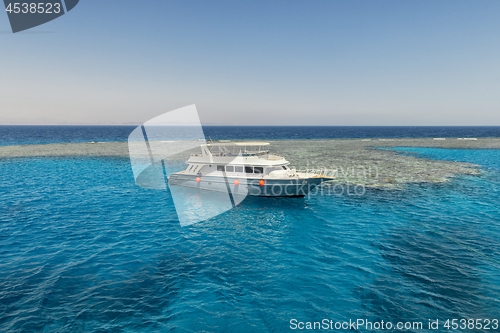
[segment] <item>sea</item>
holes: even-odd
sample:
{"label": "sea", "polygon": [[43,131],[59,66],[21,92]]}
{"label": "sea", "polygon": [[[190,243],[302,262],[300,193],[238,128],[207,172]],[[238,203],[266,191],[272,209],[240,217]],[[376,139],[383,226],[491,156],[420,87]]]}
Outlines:
{"label": "sea", "polygon": [[[224,140],[228,139],[237,140],[287,140],[310,139],[314,140],[329,139],[372,138],[472,138],[500,137],[500,126],[203,126],[205,137],[209,140]],[[86,142],[126,141],[129,135],[137,126],[4,126],[0,125],[0,145],[35,144]]]}
{"label": "sea", "polygon": [[[412,184],[397,190],[368,190],[362,195],[340,195],[328,193],[302,198],[248,198],[236,207],[206,221],[184,227],[180,226],[170,192],[146,189],[135,185],[129,159],[124,157],[30,157],[0,158],[0,332],[288,332],[292,331],[379,332],[500,332],[500,150],[395,147],[395,152],[430,159],[467,162],[480,165],[481,174],[454,177],[450,182],[437,184]],[[247,139],[274,140],[355,138],[500,137],[500,127],[205,127],[205,135],[213,139]],[[126,141],[134,126],[0,126],[0,145]]]}

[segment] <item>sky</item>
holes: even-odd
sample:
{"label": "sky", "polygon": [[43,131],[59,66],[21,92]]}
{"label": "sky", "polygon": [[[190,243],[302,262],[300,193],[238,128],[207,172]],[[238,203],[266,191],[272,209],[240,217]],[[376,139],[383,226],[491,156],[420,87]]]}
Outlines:
{"label": "sky", "polygon": [[395,1],[297,0],[249,1],[82,0],[72,11],[48,23],[20,33],[12,34],[6,13],[0,13],[0,124],[139,124],[166,112],[195,103],[203,125],[396,125],[406,126],[500,125],[500,1],[461,1],[457,0],[427,1]]}

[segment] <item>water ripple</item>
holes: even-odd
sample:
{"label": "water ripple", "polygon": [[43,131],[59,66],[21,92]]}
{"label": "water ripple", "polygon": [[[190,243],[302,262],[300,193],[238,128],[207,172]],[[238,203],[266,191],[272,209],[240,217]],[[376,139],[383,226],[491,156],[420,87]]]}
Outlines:
{"label": "water ripple", "polygon": [[415,185],[406,191],[373,191],[360,198],[321,195],[304,199],[268,199],[250,198],[236,208],[206,222],[183,228],[179,226],[169,193],[142,189],[133,185],[127,159],[42,159],[7,160],[1,163],[1,171],[8,176],[0,190],[0,330],[7,332],[95,332],[221,331],[236,332],[255,331],[288,332],[290,318],[308,321],[326,318],[340,321],[359,318],[391,320],[425,320],[429,318],[492,317],[500,313],[500,279],[493,260],[500,260],[500,222],[497,206],[500,184],[493,172],[483,177],[464,177],[446,185]]}

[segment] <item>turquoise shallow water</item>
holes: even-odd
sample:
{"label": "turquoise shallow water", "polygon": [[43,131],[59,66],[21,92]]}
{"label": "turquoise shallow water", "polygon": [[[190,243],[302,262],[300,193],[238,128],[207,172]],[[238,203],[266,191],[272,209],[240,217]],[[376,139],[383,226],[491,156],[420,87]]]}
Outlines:
{"label": "turquoise shallow water", "polygon": [[0,160],[0,332],[67,332],[90,331],[100,332],[229,331],[289,331],[292,317],[302,321],[317,321],[327,318],[337,321],[364,318],[374,321],[421,321],[426,324],[428,319],[467,318],[500,318],[500,151],[402,148],[401,152],[436,158],[471,162],[483,166],[482,176],[456,177],[452,182],[440,185],[416,184],[403,191],[370,190],[363,196],[322,195],[303,199],[250,198],[236,208],[205,222],[181,228],[177,220],[169,192],[143,189],[135,186],[128,159],[108,158],[49,158]]}

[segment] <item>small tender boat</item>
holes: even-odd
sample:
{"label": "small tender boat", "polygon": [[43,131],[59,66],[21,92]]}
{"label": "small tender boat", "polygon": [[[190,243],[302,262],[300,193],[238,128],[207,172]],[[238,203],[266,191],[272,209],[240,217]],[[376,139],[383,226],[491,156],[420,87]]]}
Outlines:
{"label": "small tender boat", "polygon": [[309,172],[299,172],[289,167],[289,162],[283,157],[269,153],[267,142],[225,142],[211,143],[201,145],[201,154],[192,154],[186,162],[188,166],[184,171],[173,173],[168,177],[169,185],[175,185],[206,190],[229,193],[233,195],[276,197],[303,197],[312,189],[326,180],[333,179],[321,174]]}

